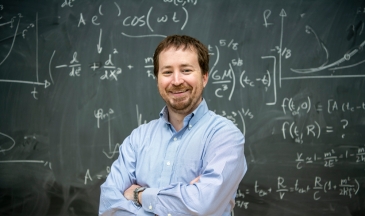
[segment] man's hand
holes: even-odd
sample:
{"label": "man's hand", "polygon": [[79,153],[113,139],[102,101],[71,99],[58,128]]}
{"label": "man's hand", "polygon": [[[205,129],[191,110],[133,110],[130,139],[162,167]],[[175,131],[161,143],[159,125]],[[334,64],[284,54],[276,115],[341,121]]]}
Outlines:
{"label": "man's hand", "polygon": [[125,193],[123,194],[126,199],[130,200],[134,200],[134,190],[139,187],[141,187],[140,185],[136,185],[134,184],[132,185],[127,189],[123,192]]}
{"label": "man's hand", "polygon": [[200,176],[196,177],[198,178],[193,179],[190,183],[190,185],[191,185],[198,182],[200,180]]}

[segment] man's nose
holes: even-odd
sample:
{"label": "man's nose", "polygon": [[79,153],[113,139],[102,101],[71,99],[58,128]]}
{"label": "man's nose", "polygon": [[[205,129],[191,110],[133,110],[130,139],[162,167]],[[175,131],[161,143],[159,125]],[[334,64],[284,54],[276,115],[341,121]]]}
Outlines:
{"label": "man's nose", "polygon": [[172,84],[177,86],[183,83],[184,81],[181,73],[179,72],[181,71],[175,71],[173,74],[172,80]]}

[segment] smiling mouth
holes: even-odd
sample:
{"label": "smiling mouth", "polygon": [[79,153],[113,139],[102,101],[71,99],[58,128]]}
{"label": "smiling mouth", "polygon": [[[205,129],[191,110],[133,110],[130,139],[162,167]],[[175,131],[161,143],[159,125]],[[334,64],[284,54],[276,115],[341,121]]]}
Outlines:
{"label": "smiling mouth", "polygon": [[183,90],[174,90],[169,92],[174,96],[179,96],[183,95],[189,91],[190,90],[187,89]]}
{"label": "smiling mouth", "polygon": [[174,94],[179,94],[187,92],[189,90],[185,90],[183,91],[179,91],[171,92]]}

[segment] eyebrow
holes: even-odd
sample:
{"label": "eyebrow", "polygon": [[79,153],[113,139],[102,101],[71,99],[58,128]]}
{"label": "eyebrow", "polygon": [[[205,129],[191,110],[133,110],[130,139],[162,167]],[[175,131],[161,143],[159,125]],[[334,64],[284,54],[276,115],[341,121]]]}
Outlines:
{"label": "eyebrow", "polygon": [[[193,67],[193,65],[189,64],[183,64],[179,65],[179,67]],[[169,69],[173,67],[168,65],[166,66],[164,66],[160,69]]]}

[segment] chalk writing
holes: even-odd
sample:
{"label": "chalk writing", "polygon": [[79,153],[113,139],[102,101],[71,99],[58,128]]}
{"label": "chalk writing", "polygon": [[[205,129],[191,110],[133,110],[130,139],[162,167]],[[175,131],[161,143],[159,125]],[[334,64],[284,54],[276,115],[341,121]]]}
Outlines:
{"label": "chalk writing", "polygon": [[[229,113],[223,110],[221,113],[216,113],[230,120],[239,128],[241,127],[240,125],[242,124],[242,133],[245,134],[246,132],[246,127],[245,118],[252,119],[254,118],[254,116],[252,112],[248,109],[246,109],[242,108],[241,110],[233,111]],[[238,121],[239,119],[241,124],[238,123]]]}
{"label": "chalk writing", "polygon": [[189,4],[189,3],[193,5],[196,5],[198,1],[199,0],[163,0],[164,3],[172,3],[177,6],[180,5],[184,6],[185,4]]}
{"label": "chalk writing", "polygon": [[94,116],[97,120],[97,128],[100,128],[100,120],[107,119],[108,127],[108,147],[109,149],[107,153],[105,150],[102,151],[107,158],[112,159],[115,155],[119,153],[118,150],[120,146],[119,142],[115,144],[114,147],[112,146],[111,129],[111,124],[110,126],[111,119],[111,115],[114,115],[114,110],[110,108],[109,109],[107,113],[104,112],[102,108],[101,108],[97,110],[94,110]]}
{"label": "chalk writing", "polygon": [[301,152],[300,153],[298,152],[296,156],[295,162],[297,163],[296,167],[297,169],[301,169],[307,167],[311,164],[315,163],[318,164],[318,162],[322,162],[324,167],[327,168],[331,168],[335,167],[336,164],[342,161],[348,161],[356,163],[364,163],[365,161],[365,148],[361,147],[357,147],[356,149],[354,148],[345,151],[339,152],[339,150],[336,150],[332,149],[328,151],[321,154],[318,153],[314,153],[310,155],[306,155]]}
{"label": "chalk writing", "polygon": [[77,52],[74,52],[72,59],[68,65],[66,64],[55,66],[56,69],[63,68],[71,68],[71,71],[69,71],[69,76],[74,77],[80,77],[81,75],[81,65],[78,60],[77,57]]}
{"label": "chalk writing", "polygon": [[[259,181],[256,180],[253,189],[253,193],[259,197],[263,197],[267,196],[271,194],[277,194],[279,200],[284,200],[287,194],[294,194],[298,195],[311,193],[312,197],[314,201],[318,201],[322,199],[327,194],[333,191],[337,193],[338,196],[345,196],[349,198],[352,198],[359,193],[360,187],[359,181],[355,178],[346,177],[335,180],[326,180],[319,176],[314,176],[312,185],[303,185],[299,179],[295,179],[295,181],[291,186],[286,182],[284,177],[278,176],[277,178],[276,187],[271,187],[266,189],[261,187]],[[244,200],[247,194],[251,194],[251,189],[247,188],[246,190],[238,189],[236,197],[236,201],[237,207],[247,209],[250,202]]]}

